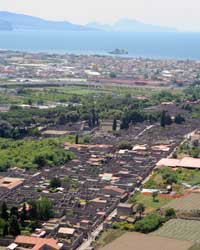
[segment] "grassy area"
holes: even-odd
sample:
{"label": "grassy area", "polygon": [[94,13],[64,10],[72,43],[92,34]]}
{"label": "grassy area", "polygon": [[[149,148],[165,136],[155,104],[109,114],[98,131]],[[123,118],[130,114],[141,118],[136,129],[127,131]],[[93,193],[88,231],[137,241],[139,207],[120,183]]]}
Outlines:
{"label": "grassy area", "polygon": [[173,219],[166,223],[159,229],[152,234],[163,237],[174,238],[180,240],[186,240],[191,241],[195,243],[200,243],[200,221],[189,220]]}
{"label": "grassy area", "polygon": [[165,189],[168,184],[166,179],[165,178],[167,175],[172,177],[174,182],[173,185],[173,190],[180,194],[184,193],[185,189],[185,188],[182,184],[182,183],[186,183],[192,185],[196,185],[200,184],[200,172],[199,170],[181,169],[177,169],[176,171],[170,168],[165,168],[161,170],[159,170],[153,174],[147,183],[146,182],[144,186],[145,188],[156,189]]}
{"label": "grassy area", "polygon": [[0,138],[0,170],[4,170],[11,167],[16,167],[29,169],[30,168],[38,168],[46,166],[52,166],[61,165],[65,163],[71,159],[74,155],[64,149],[63,144],[65,140],[64,138],[60,139],[52,139],[24,140],[20,140],[16,141],[11,139],[4,139]]}
{"label": "grassy area", "polygon": [[9,94],[4,92],[2,93],[1,91],[0,96],[0,104],[11,104],[15,105],[13,104],[18,104],[22,102],[24,102],[20,100],[22,99],[17,96],[12,94]]}
{"label": "grassy area", "polygon": [[180,145],[178,149],[176,150],[177,158],[183,158],[184,156],[188,156],[196,158],[199,158],[200,156],[200,150],[199,145],[191,145],[186,142],[186,143]]}
{"label": "grassy area", "polygon": [[95,249],[100,249],[106,245],[110,243],[121,236],[125,233],[125,231],[110,229],[106,231],[105,231],[96,242],[95,245]]}
{"label": "grassy area", "polygon": [[[122,96],[129,94],[133,96],[143,96],[150,97],[154,96],[164,90],[166,89],[161,87],[159,88],[151,88],[146,86],[142,87],[112,86],[100,86],[102,87],[88,86],[83,84],[79,86],[71,86],[59,87],[51,86],[53,87],[48,86],[44,87],[18,86],[14,86],[10,89],[2,89],[0,96],[0,103],[18,104],[27,103],[31,100],[34,103],[40,102],[42,100],[44,103],[49,102],[65,102],[69,101],[71,97],[75,96],[80,97],[96,95],[104,95],[108,94]],[[182,94],[182,89],[167,89],[167,91],[176,95]]]}
{"label": "grassy area", "polygon": [[101,93],[102,94],[107,92],[100,89],[93,89],[86,87],[63,87],[61,88],[53,88],[33,89],[34,88],[29,89],[27,88],[22,91],[23,92],[18,95],[25,99],[31,99],[34,101],[42,100],[45,101],[63,102],[67,102],[70,98],[70,97],[74,95],[81,96],[97,94]]}
{"label": "grassy area", "polygon": [[140,204],[140,203],[144,204],[146,213],[152,212],[156,210],[170,202],[172,199],[172,198],[160,196],[156,197],[156,199],[154,202],[151,194],[147,194],[137,193],[129,200],[135,204]]}

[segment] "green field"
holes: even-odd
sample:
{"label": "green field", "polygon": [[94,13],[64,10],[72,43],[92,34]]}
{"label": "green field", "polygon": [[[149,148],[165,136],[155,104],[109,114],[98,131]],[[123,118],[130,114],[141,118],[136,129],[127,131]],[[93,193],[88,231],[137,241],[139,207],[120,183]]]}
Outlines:
{"label": "green field", "polygon": [[[144,87],[110,86],[88,86],[86,83],[81,85],[60,87],[50,86],[43,86],[39,87],[35,86],[36,87],[26,85],[24,86],[8,86],[8,88],[2,88],[0,94],[0,104],[6,104],[4,103],[14,104],[18,104],[27,103],[31,101],[35,103],[43,101],[44,103],[51,102],[65,102],[69,101],[72,97],[76,96],[80,98],[85,96],[102,95],[113,95],[124,96],[130,94],[135,97],[140,96],[153,97],[153,99],[161,92],[166,90],[165,88],[153,88],[144,86]],[[182,94],[182,89],[166,89],[169,93],[175,96],[178,96]]]}
{"label": "green field", "polygon": [[200,221],[188,220],[176,219],[172,219],[164,224],[162,227],[153,233],[151,234],[163,237],[174,238],[180,240],[184,240],[191,241],[195,243],[200,243]]}
{"label": "green field", "polygon": [[174,199],[168,197],[158,196],[154,202],[151,194],[147,194],[137,193],[129,200],[134,204],[140,204],[140,203],[144,204],[145,208],[145,210],[148,214],[148,212],[152,212],[160,208],[168,203]]}

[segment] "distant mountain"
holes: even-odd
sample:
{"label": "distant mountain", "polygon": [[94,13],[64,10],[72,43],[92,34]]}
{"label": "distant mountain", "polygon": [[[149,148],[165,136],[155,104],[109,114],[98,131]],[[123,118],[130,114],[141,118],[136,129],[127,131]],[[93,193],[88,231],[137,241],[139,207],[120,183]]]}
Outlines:
{"label": "distant mountain", "polygon": [[150,24],[146,24],[135,20],[123,19],[119,20],[119,21],[112,25],[106,25],[108,24],[103,25],[98,23],[93,22],[86,25],[79,25],[75,24],[65,21],[51,21],[35,17],[22,14],[11,13],[11,12],[0,11],[0,30],[17,30],[21,29],[26,30],[57,30],[85,31],[92,30],[103,31],[126,32],[173,32],[177,31],[176,29],[158,26]]}
{"label": "distant mountain", "polygon": [[12,24],[6,21],[2,20],[0,20],[0,30],[8,30],[9,31],[13,29]]}
{"label": "distant mountain", "polygon": [[[56,21],[50,21],[35,17],[26,15],[13,13],[9,12],[0,11],[0,29],[1,31],[1,26],[4,28],[11,26],[14,30],[18,29],[37,30],[69,30],[78,31],[91,30],[92,28],[85,26],[78,25],[63,21],[64,22]],[[7,27],[6,25],[7,22]]]}
{"label": "distant mountain", "polygon": [[173,28],[159,26],[150,24],[146,24],[138,21],[136,20],[122,19],[118,21],[115,24],[111,25],[104,24],[104,25],[95,22],[91,23],[88,23],[87,26],[88,27],[100,30],[108,31],[121,32],[177,32],[177,30]]}

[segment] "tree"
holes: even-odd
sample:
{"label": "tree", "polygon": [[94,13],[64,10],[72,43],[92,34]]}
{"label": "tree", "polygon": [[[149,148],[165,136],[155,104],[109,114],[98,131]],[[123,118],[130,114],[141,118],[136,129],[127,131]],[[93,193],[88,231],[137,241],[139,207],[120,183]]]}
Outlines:
{"label": "tree", "polygon": [[2,218],[6,221],[8,221],[9,216],[8,211],[8,210],[7,206],[5,202],[3,202],[1,208],[1,218]]}
{"label": "tree", "polygon": [[157,201],[156,198],[158,196],[158,192],[156,191],[155,190],[152,194],[153,201],[156,202]]}
{"label": "tree", "polygon": [[32,99],[28,99],[27,103],[29,103],[27,104],[31,106],[33,104],[33,100]]}
{"label": "tree", "polygon": [[172,120],[170,115],[166,114],[165,121],[166,126],[167,125],[171,125],[172,124]]}
{"label": "tree", "polygon": [[176,124],[181,124],[185,122],[185,118],[182,116],[180,115],[182,114],[178,114],[175,116],[175,120],[174,120]]}
{"label": "tree", "polygon": [[63,114],[61,114],[58,118],[58,122],[56,122],[60,125],[65,125],[66,123],[66,116]]}
{"label": "tree", "polygon": [[116,118],[114,118],[112,127],[113,131],[116,131],[117,127],[117,122]]}
{"label": "tree", "polygon": [[118,147],[119,147],[120,150],[127,150],[125,149],[130,150],[132,149],[132,144],[130,142],[126,141],[121,141],[123,142],[120,142]]}
{"label": "tree", "polygon": [[166,112],[164,111],[163,110],[161,114],[160,123],[161,127],[163,127],[163,129],[166,125]]}
{"label": "tree", "polygon": [[92,128],[92,121],[90,117],[88,120],[88,124],[89,128]]}
{"label": "tree", "polygon": [[110,78],[116,78],[117,77],[116,73],[112,72],[109,74]]}
{"label": "tree", "polygon": [[40,153],[41,154],[36,155],[33,162],[38,165],[39,169],[40,168],[45,166],[47,162],[46,163],[46,158],[44,154]]}
{"label": "tree", "polygon": [[147,115],[139,110],[135,111],[136,110],[128,110],[128,111],[126,110],[123,115],[121,121],[121,129],[127,129],[129,128],[129,124],[132,123],[141,123],[143,122],[148,118]]}
{"label": "tree", "polygon": [[21,232],[19,223],[16,216],[13,215],[10,219],[9,224],[9,232],[12,236],[16,237],[16,236],[20,235]]}
{"label": "tree", "polygon": [[8,223],[6,221],[3,228],[2,236],[3,234],[4,237],[8,235],[9,233]]}
{"label": "tree", "polygon": [[3,231],[4,228],[6,223],[4,219],[0,218],[0,231]]}
{"label": "tree", "polygon": [[175,174],[177,173],[171,172],[171,170],[167,168],[168,169],[164,169],[162,174],[162,178],[165,180],[166,184],[171,185],[174,183],[177,183],[178,179],[177,175]]}
{"label": "tree", "polygon": [[50,182],[50,188],[57,188],[61,186],[61,180],[59,178],[55,177],[51,179]]}
{"label": "tree", "polygon": [[92,127],[94,128],[96,124],[96,115],[94,107],[92,110]]}
{"label": "tree", "polygon": [[158,214],[150,214],[148,215],[144,218],[141,220],[136,222],[135,225],[135,229],[137,232],[148,233],[149,233],[159,228],[159,227],[163,222],[163,218]]}
{"label": "tree", "polygon": [[17,207],[12,207],[10,211],[10,217],[16,216],[17,220],[19,218],[19,214],[18,209]]}
{"label": "tree", "polygon": [[1,119],[0,124],[0,137],[4,137],[7,138],[11,137],[12,132],[13,128],[13,127],[9,122],[5,121],[2,121]]}
{"label": "tree", "polygon": [[75,144],[79,144],[79,135],[77,133],[75,139]]}
{"label": "tree", "polygon": [[29,202],[30,207],[29,211],[28,216],[31,221],[37,220],[38,216],[37,209],[36,201],[33,201],[33,200]]}
{"label": "tree", "polygon": [[27,218],[27,214],[26,205],[24,202],[22,209],[20,213],[20,218],[22,225]]}
{"label": "tree", "polygon": [[38,218],[41,220],[49,220],[53,215],[53,205],[51,201],[46,197],[42,197],[36,201],[36,203]]}
{"label": "tree", "polygon": [[173,208],[169,208],[165,210],[165,216],[169,218],[175,217],[176,214],[174,209]]}
{"label": "tree", "polygon": [[38,221],[34,220],[35,221],[30,221],[29,225],[27,226],[31,229],[32,233],[38,226]]}
{"label": "tree", "polygon": [[137,207],[137,212],[139,213],[140,217],[141,220],[142,215],[145,210],[145,207],[143,203],[139,203]]}

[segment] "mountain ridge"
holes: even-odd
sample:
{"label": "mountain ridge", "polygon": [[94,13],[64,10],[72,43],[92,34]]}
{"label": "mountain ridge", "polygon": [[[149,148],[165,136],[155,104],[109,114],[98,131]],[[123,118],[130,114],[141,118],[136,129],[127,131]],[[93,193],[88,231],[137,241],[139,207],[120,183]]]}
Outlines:
{"label": "mountain ridge", "polygon": [[179,31],[174,28],[166,27],[165,27],[157,25],[149,24],[144,23],[137,20],[125,19],[120,19],[112,25],[106,24],[100,24],[97,22],[92,22],[87,24],[86,26],[89,27],[106,31],[125,32],[175,32]]}
{"label": "mountain ridge", "polygon": [[51,21],[47,20],[37,17],[21,14],[14,13],[10,12],[0,11],[0,20],[1,20],[8,23],[14,30],[24,29],[31,30],[73,30],[78,31],[93,30],[93,28],[91,28],[81,25],[75,24],[65,21]]}
{"label": "mountain ridge", "polygon": [[177,32],[177,30],[173,28],[158,26],[159,25],[148,24],[138,21],[139,20],[121,19],[119,20],[112,25],[108,24],[100,24],[97,22],[92,22],[85,25],[81,25],[72,23],[67,21],[54,21],[48,20],[33,16],[23,14],[11,13],[13,12],[0,11],[0,30],[40,30],[50,30],[73,31],[97,31],[120,32]]}

